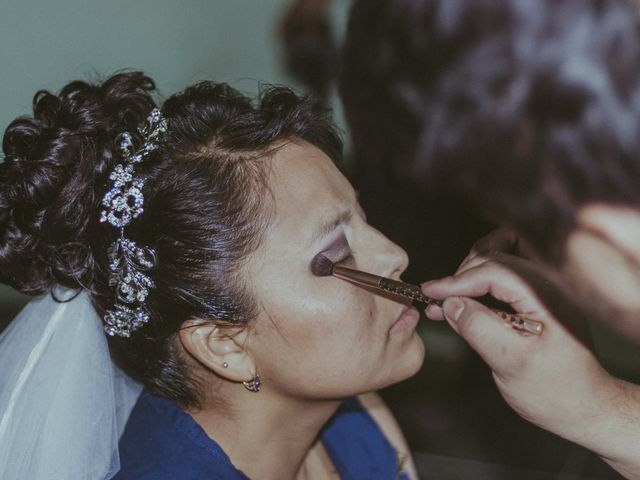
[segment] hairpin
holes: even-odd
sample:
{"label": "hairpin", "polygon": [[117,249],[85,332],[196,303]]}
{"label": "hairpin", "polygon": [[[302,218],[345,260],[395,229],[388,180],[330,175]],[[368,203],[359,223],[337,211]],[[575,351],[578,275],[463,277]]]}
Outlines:
{"label": "hairpin", "polygon": [[113,309],[107,311],[104,317],[105,331],[110,337],[115,335],[127,338],[150,319],[145,303],[150,289],[155,286],[153,280],[145,273],[155,266],[155,251],[151,248],[139,245],[124,236],[124,228],[144,212],[144,197],[142,191],[145,181],[135,173],[134,166],[143,161],[147,155],[157,149],[159,140],[166,131],[167,125],[159,110],[155,108],[148,117],[144,126],[138,129],[143,141],[142,146],[135,151],[131,134],[124,131],[120,136],[120,150],[122,154],[122,161],[116,165],[109,177],[113,184],[106,193],[102,201],[103,208],[99,221],[106,222],[119,229],[120,237],[108,248],[109,272],[109,285],[116,287],[115,304]]}

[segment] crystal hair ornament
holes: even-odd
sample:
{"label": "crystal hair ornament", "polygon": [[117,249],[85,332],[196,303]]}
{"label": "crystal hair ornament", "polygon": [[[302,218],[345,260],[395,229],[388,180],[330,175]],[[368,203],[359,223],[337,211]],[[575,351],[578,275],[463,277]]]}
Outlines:
{"label": "crystal hair ornament", "polygon": [[135,151],[131,134],[125,131],[120,137],[120,148],[122,155],[122,160],[115,168],[108,178],[112,181],[112,186],[106,193],[102,201],[103,208],[100,218],[101,223],[108,223],[120,230],[120,237],[109,247],[108,254],[110,276],[108,285],[116,287],[116,299],[114,309],[107,311],[104,317],[105,331],[110,337],[115,335],[127,338],[136,330],[149,321],[149,315],[145,303],[149,290],[154,287],[154,281],[145,273],[155,266],[155,253],[153,249],[139,245],[124,236],[124,228],[144,213],[144,197],[142,191],[145,181],[135,173],[134,167],[158,147],[158,143],[167,129],[167,125],[159,110],[155,108],[148,117],[144,126],[138,130],[143,140],[142,146]]}

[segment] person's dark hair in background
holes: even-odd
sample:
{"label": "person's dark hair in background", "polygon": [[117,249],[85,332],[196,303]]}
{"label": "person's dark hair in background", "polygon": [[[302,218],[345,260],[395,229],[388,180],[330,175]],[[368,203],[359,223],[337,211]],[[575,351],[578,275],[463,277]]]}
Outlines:
{"label": "person's dark hair in background", "polygon": [[[636,4],[620,0],[361,0],[352,9],[341,75],[341,90],[358,157],[382,151],[389,155],[374,157],[389,171],[431,192],[444,191],[460,199],[492,221],[515,230],[517,236],[489,236],[477,243],[453,276],[423,284],[423,293],[444,300],[443,308],[428,308],[429,318],[447,320],[450,326],[476,350],[491,369],[497,388],[511,408],[528,421],[595,452],[622,474],[640,479],[639,444],[640,432],[640,387],[607,373],[574,328],[584,317],[597,319],[631,338],[640,339],[640,160],[640,28]],[[500,327],[497,318],[473,298],[487,292],[522,313],[545,322],[545,333],[538,339],[524,339]],[[520,240],[534,248],[526,259],[511,248]]]}
{"label": "person's dark hair in background", "polygon": [[[404,277],[411,281],[421,281],[447,274],[466,253],[475,239],[490,229],[488,224],[480,219],[471,209],[445,189],[438,190],[425,188],[413,175],[414,145],[421,125],[420,116],[411,103],[413,98],[398,98],[396,91],[405,89],[404,82],[392,83],[408,75],[402,71],[413,69],[419,63],[408,58],[410,47],[409,36],[419,34],[411,32],[409,26],[397,22],[393,15],[396,10],[400,13],[411,6],[411,2],[356,2],[351,13],[346,39],[341,52],[341,66],[338,85],[354,147],[350,159],[351,180],[359,191],[361,201],[373,223],[407,249],[411,262]],[[406,22],[418,20],[407,15]]]}
{"label": "person's dark hair in background", "polygon": [[[352,11],[341,78],[341,91],[357,153],[384,163],[393,174],[416,180],[424,189],[454,194],[492,219],[512,227],[535,246],[548,260],[559,261],[565,237],[572,228],[577,207],[585,203],[600,200],[640,205],[640,162],[636,161],[640,147],[640,31],[633,6],[626,1],[577,0],[372,0],[357,2]],[[387,155],[371,155],[382,150]]]}
{"label": "person's dark hair in background", "polygon": [[286,10],[280,22],[278,34],[283,49],[285,64],[289,73],[315,96],[319,100],[326,102],[337,73],[338,53],[330,18],[329,8],[332,0],[293,0]]}

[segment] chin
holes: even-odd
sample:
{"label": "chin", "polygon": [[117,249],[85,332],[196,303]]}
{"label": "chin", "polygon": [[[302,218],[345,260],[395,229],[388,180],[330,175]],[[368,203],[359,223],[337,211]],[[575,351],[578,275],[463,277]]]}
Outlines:
{"label": "chin", "polygon": [[389,352],[384,358],[384,364],[374,369],[371,374],[363,378],[370,379],[371,383],[367,382],[366,385],[358,385],[358,392],[351,392],[350,395],[355,395],[380,390],[408,379],[420,371],[424,361],[425,355],[425,349],[423,341],[417,333],[414,333],[412,338],[405,343],[400,351]]}
{"label": "chin", "polygon": [[411,377],[420,371],[424,362],[425,356],[425,348],[424,343],[419,335],[414,332],[411,339],[403,350],[401,355],[399,356],[397,370],[398,374],[397,377],[393,383],[397,383]]}

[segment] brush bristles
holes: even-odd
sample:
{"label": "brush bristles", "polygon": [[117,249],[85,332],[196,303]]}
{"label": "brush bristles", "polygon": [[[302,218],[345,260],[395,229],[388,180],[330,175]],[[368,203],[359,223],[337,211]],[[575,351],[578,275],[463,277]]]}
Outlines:
{"label": "brush bristles", "polygon": [[312,273],[316,276],[329,276],[332,274],[334,265],[333,262],[323,255],[318,253],[313,259],[311,263],[311,269]]}

